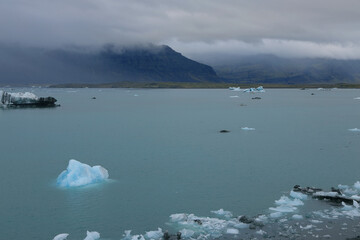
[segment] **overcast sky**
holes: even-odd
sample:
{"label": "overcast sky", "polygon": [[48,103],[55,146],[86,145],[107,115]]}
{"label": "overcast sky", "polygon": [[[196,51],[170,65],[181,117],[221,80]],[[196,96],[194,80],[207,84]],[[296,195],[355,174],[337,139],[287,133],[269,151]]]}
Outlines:
{"label": "overcast sky", "polygon": [[283,56],[318,57],[329,57],[343,59],[360,59],[360,0],[216,0],[144,0],[140,1],[132,0],[0,0],[0,42],[7,43],[18,43],[33,46],[50,46],[79,45],[98,46],[108,43],[113,43],[121,45],[141,43],[167,44],[185,55],[198,57],[207,54],[211,55],[215,54],[244,55],[260,53],[270,53]]}

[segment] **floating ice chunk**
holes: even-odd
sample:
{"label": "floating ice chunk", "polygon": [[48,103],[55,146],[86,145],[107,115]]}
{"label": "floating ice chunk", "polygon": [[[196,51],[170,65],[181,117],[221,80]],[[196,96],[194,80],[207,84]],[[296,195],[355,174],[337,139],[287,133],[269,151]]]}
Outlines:
{"label": "floating ice chunk", "polygon": [[161,228],[157,228],[159,229],[156,231],[152,231],[146,232],[145,237],[151,239],[162,239],[162,238],[164,234],[165,233],[163,233]]}
{"label": "floating ice chunk", "polygon": [[226,231],[227,234],[236,234],[234,235],[239,234],[239,230],[234,228],[228,228]]}
{"label": "floating ice chunk", "polygon": [[305,204],[299,199],[293,199],[293,200],[285,196],[282,196],[280,199],[275,201],[276,206],[277,205],[292,206],[300,206]]}
{"label": "floating ice chunk", "polygon": [[263,235],[267,234],[268,233],[264,231],[260,229],[261,230],[256,231],[256,234]]}
{"label": "floating ice chunk", "polygon": [[256,88],[249,88],[242,91],[245,92],[254,92],[252,93],[257,92],[265,92],[265,91],[262,86],[260,86]]}
{"label": "floating ice chunk", "polygon": [[184,238],[191,238],[195,233],[195,232],[189,229],[183,229],[179,232],[181,233],[181,237]]}
{"label": "floating ice chunk", "polygon": [[328,192],[321,191],[313,193],[313,196],[328,197],[335,197],[340,195],[336,192]]}
{"label": "floating ice chunk", "polygon": [[233,96],[228,96],[231,98],[238,98],[240,96],[235,95]]}
{"label": "floating ice chunk", "polygon": [[301,215],[296,214],[292,216],[292,219],[297,220],[302,220],[303,218],[303,216]]}
{"label": "floating ice chunk", "polygon": [[243,127],[241,129],[246,131],[250,131],[255,130],[255,128]]}
{"label": "floating ice chunk", "polygon": [[240,91],[241,90],[240,87],[229,87],[229,90],[234,91]]}
{"label": "floating ice chunk", "polygon": [[353,205],[357,210],[359,207],[359,203],[357,201],[353,200]]}
{"label": "floating ice chunk", "polygon": [[300,192],[291,191],[290,194],[291,197],[297,199],[305,200],[307,199],[307,195]]}
{"label": "floating ice chunk", "polygon": [[308,225],[304,226],[304,227],[300,225],[300,228],[304,230],[307,230],[312,228],[313,226],[314,228],[314,225],[310,225],[312,224]]}
{"label": "floating ice chunk", "polygon": [[360,190],[360,182],[358,181],[354,183],[354,188],[358,190]]}
{"label": "floating ice chunk", "polygon": [[271,219],[272,218],[279,218],[284,214],[282,212],[278,211],[273,213],[272,213],[269,215]]}
{"label": "floating ice chunk", "polygon": [[255,219],[256,222],[266,223],[268,221],[268,217],[265,215],[260,215],[256,218]]}
{"label": "floating ice chunk", "polygon": [[54,237],[53,240],[65,240],[68,236],[70,234],[66,233],[61,233],[63,234],[59,234]]}
{"label": "floating ice chunk", "polygon": [[220,209],[216,211],[210,211],[213,213],[217,215],[227,217],[225,218],[230,218],[232,217],[232,213],[229,211],[225,211],[224,209]]}
{"label": "floating ice chunk", "polygon": [[273,208],[275,207],[270,207],[269,209],[276,212],[287,213],[293,212],[297,210],[297,208],[292,206],[290,206],[282,205],[277,207]]}
{"label": "floating ice chunk", "polygon": [[170,219],[172,222],[176,222],[185,221],[187,220],[187,214],[183,213],[179,213],[181,214],[174,214],[170,215]]}
{"label": "floating ice chunk", "polygon": [[360,100],[360,97],[356,97],[353,99],[357,100]]}
{"label": "floating ice chunk", "polygon": [[323,221],[314,219],[309,221],[313,223],[316,224],[323,223]]}
{"label": "floating ice chunk", "polygon": [[360,129],[356,128],[352,128],[354,129],[348,129],[349,131],[356,132],[360,132]]}
{"label": "floating ice chunk", "polygon": [[87,231],[87,235],[85,239],[83,240],[96,240],[100,238],[100,234],[98,232],[94,231],[93,232]]}
{"label": "floating ice chunk", "polygon": [[95,166],[91,167],[76,160],[71,159],[66,170],[65,170],[58,176],[57,181],[57,185],[61,187],[74,187],[81,186],[98,182],[108,179],[109,175],[107,170],[101,166]]}

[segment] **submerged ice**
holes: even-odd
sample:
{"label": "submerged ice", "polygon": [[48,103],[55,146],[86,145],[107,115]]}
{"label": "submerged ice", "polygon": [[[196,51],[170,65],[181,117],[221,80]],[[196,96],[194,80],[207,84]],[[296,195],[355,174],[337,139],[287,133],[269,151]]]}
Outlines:
{"label": "submerged ice", "polygon": [[92,167],[88,165],[73,159],[71,159],[66,170],[65,170],[58,176],[57,181],[57,185],[61,187],[75,187],[82,186],[103,181],[108,179],[109,175],[107,170],[101,166],[94,166]]}

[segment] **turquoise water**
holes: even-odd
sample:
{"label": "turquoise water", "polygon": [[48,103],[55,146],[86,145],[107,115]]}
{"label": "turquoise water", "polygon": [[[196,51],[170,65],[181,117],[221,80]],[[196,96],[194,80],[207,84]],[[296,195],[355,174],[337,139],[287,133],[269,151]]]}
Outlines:
{"label": "turquoise water", "polygon": [[[51,109],[0,109],[0,162],[0,234],[7,239],[52,239],[57,233],[68,232],[73,239],[84,238],[86,230],[99,231],[104,239],[121,239],[124,230],[132,229],[134,233],[142,233],[162,227],[170,230],[166,223],[170,214],[185,212],[207,217],[210,211],[222,208],[231,211],[236,215],[245,214],[253,215],[266,211],[282,193],[288,191],[296,184],[326,187],[335,186],[340,183],[351,184],[360,179],[359,175],[360,133],[347,131],[355,127],[360,128],[360,100],[353,99],[360,96],[360,90],[338,90],[328,91],[306,90],[268,90],[264,93],[256,95],[226,90],[163,90],[129,89],[14,89],[14,91],[31,91],[40,96],[54,96],[62,106]],[[90,165],[101,165],[109,171],[111,181],[89,187],[63,190],[55,186],[56,177],[66,168],[68,161],[73,158]],[[243,131],[240,127],[253,127],[256,131]],[[231,133],[218,133],[225,128]],[[251,100],[255,96],[260,96],[262,100]]]}

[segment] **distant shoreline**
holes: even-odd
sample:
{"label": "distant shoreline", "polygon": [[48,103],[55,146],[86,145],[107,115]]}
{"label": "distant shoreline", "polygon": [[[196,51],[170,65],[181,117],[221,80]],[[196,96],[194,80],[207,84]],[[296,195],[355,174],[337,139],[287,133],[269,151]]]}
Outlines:
{"label": "distant shoreline", "polygon": [[59,88],[138,88],[161,89],[220,89],[232,87],[239,87],[242,89],[246,88],[262,86],[265,88],[298,88],[302,89],[313,88],[327,88],[356,89],[360,89],[360,84],[341,83],[327,84],[318,83],[310,84],[279,84],[257,83],[243,83],[239,84],[233,83],[221,83],[199,82],[195,83],[191,82],[120,82],[116,83],[92,84],[75,84],[59,84],[47,85],[43,84],[21,85],[4,85],[0,86],[1,88],[8,87],[36,87]]}

